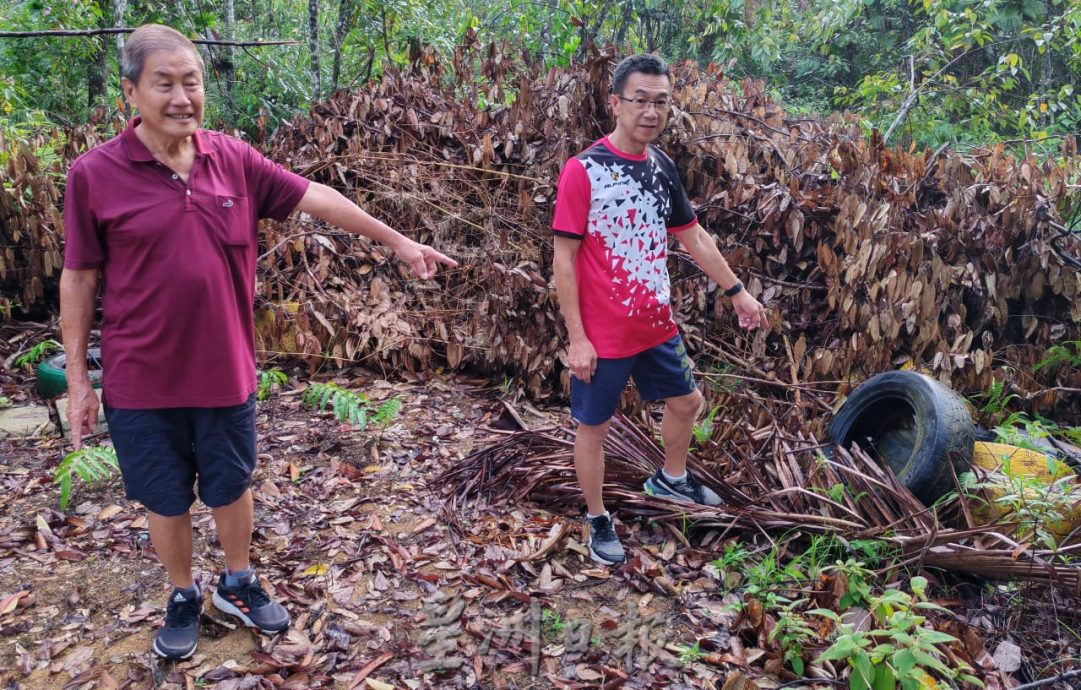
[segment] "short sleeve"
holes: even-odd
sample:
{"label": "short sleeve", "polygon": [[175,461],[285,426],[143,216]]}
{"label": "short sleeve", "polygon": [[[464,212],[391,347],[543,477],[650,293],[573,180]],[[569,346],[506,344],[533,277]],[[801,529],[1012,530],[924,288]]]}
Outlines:
{"label": "short sleeve", "polygon": [[590,206],[591,186],[588,176],[581,162],[576,158],[571,158],[564,166],[558,182],[554,217],[552,223],[553,232],[559,235],[581,240],[586,231]]}
{"label": "short sleeve", "polygon": [[658,152],[659,162],[669,183],[671,203],[671,212],[666,222],[669,232],[676,233],[693,227],[697,222],[696,214],[680,178],[674,161],[662,152]]}
{"label": "short sleeve", "polygon": [[259,218],[270,218],[280,221],[286,219],[301,201],[310,184],[308,180],[287,170],[283,166],[268,159],[252,147],[242,143],[247,149],[247,159],[246,170],[248,178],[248,197],[255,200]]}
{"label": "short sleeve", "polygon": [[104,264],[105,252],[102,234],[99,230],[95,212],[93,208],[89,177],[85,166],[75,163],[69,169],[66,183],[63,216],[64,226],[64,267],[73,270],[86,270],[99,268]]}

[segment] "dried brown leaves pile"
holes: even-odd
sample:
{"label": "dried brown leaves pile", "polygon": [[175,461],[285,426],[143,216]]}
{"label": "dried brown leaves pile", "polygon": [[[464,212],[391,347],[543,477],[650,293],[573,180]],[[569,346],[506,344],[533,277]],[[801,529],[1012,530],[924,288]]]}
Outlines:
{"label": "dried brown leaves pile", "polygon": [[[965,158],[944,150],[914,154],[885,147],[842,117],[821,121],[790,118],[752,82],[732,83],[713,71],[683,65],[677,73],[676,110],[661,145],[678,161],[703,224],[716,233],[752,292],[771,307],[775,327],[768,339],[745,343],[727,320],[715,322],[717,291],[688,260],[673,261],[674,303],[688,339],[705,355],[717,340],[757,361],[758,373],[795,380],[837,381],[878,372],[909,358],[961,390],[985,390],[998,366],[1031,370],[1051,343],[1081,338],[1081,279],[1048,251],[1049,230],[1035,219],[1038,206],[1059,207],[1077,163],[1074,141],[1063,143],[1064,167],[1030,157],[1016,161],[999,147]],[[514,64],[510,56],[491,49],[485,56],[463,49],[448,70],[426,63],[362,92],[340,93],[276,135],[271,156],[339,189],[397,227],[459,258],[463,266],[424,286],[405,282],[384,253],[286,222],[268,231],[269,254],[261,267],[262,293],[271,302],[300,302],[298,349],[315,357],[322,353],[413,370],[444,364],[518,375],[534,395],[567,376],[559,363],[562,325],[550,286],[550,221],[556,180],[563,161],[605,133],[609,55],[600,55],[579,69],[544,71]],[[1081,373],[1043,371],[1043,379],[1017,381],[1020,390],[1033,394],[1048,386],[1078,387]],[[1078,404],[1050,391],[1032,402],[1034,409],[1056,409],[1060,417],[1081,414]],[[472,76],[480,71],[489,89],[481,92]],[[484,110],[480,102],[511,104]]]}
{"label": "dried brown leaves pile", "polygon": [[[714,319],[726,305],[690,261],[673,260],[674,306],[692,348],[708,358],[740,366],[754,361],[751,373],[790,380],[841,381],[865,376],[910,360],[964,391],[982,391],[1003,366],[1030,373],[1052,343],[1081,339],[1081,279],[1048,250],[1051,231],[1037,219],[1038,207],[1061,211],[1077,168],[1076,141],[1064,140],[1059,163],[1010,156],[1000,146],[964,157],[948,150],[909,152],[884,147],[877,137],[865,138],[853,120],[838,116],[823,120],[791,118],[752,81],[734,83],[712,68],[684,65],[677,68],[676,109],[661,144],[678,162],[703,225],[716,234],[751,291],[770,307],[774,324],[770,337],[749,342],[736,333],[731,319]],[[604,53],[569,71],[523,64],[506,49],[463,46],[447,66],[422,53],[411,68],[361,90],[337,94],[278,132],[268,147],[269,156],[310,177],[338,188],[395,227],[456,257],[463,265],[428,282],[408,281],[386,251],[301,218],[268,226],[259,270],[261,303],[267,307],[260,333],[264,353],[301,353],[314,365],[328,357],[396,370],[466,367],[516,378],[535,396],[566,386],[566,374],[559,362],[562,327],[550,282],[550,222],[558,173],[563,162],[608,130],[605,102],[612,56]],[[23,142],[0,143],[0,246],[0,287],[28,308],[54,303],[60,242],[56,184],[63,163],[44,171]],[[1031,407],[1065,421],[1081,419],[1080,399],[1056,388],[1081,388],[1081,371],[1043,369],[1012,381]],[[68,134],[62,162],[98,138],[82,128]],[[719,341],[738,360],[727,359],[714,349]]]}

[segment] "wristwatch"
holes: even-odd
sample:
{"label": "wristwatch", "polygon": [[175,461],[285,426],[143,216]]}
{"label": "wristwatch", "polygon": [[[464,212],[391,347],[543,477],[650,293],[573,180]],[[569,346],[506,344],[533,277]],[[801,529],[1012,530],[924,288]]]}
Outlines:
{"label": "wristwatch", "polygon": [[744,284],[738,280],[733,286],[728,289],[723,291],[723,295],[726,297],[732,297],[734,296],[744,289]]}

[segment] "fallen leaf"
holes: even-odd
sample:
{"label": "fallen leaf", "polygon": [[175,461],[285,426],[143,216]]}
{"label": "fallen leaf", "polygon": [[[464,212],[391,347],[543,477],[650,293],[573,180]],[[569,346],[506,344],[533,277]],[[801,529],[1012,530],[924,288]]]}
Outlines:
{"label": "fallen leaf", "polygon": [[367,678],[365,682],[371,690],[395,690],[395,686],[375,679]]}

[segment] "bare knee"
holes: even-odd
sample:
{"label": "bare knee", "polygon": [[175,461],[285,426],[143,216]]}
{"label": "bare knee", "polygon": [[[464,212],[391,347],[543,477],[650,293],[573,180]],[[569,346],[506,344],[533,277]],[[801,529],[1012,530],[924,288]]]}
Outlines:
{"label": "bare knee", "polygon": [[579,442],[590,444],[599,444],[603,442],[611,425],[611,420],[595,425],[579,423],[576,432],[576,443]]}
{"label": "bare knee", "polygon": [[703,397],[700,391],[696,390],[687,395],[666,399],[666,410],[680,419],[696,419],[701,410],[703,402]]}

